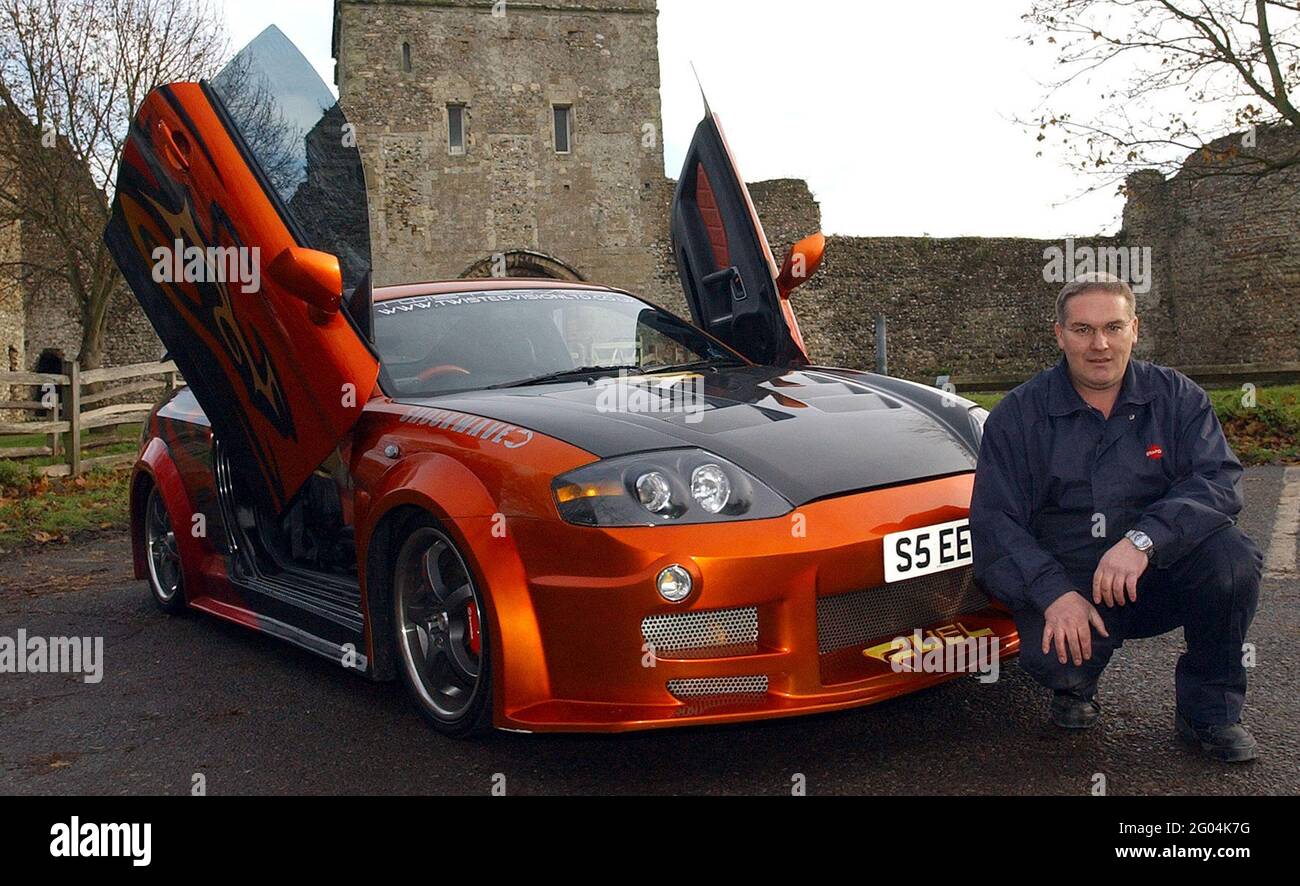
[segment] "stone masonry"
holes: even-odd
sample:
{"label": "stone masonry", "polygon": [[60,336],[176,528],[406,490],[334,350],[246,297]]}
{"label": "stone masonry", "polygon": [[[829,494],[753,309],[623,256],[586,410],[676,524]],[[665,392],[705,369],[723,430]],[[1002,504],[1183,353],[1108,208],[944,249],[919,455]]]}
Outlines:
{"label": "stone masonry", "polygon": [[[492,254],[504,256],[507,273],[579,278],[619,286],[686,314],[666,229],[674,182],[662,176],[662,139],[641,139],[660,127],[655,0],[553,0],[508,2],[502,17],[488,0],[337,0],[335,11],[335,50],[340,96],[357,125],[370,183],[377,276],[381,283],[485,274]],[[870,368],[875,366],[874,319],[882,313],[888,321],[891,372],[921,379],[947,373],[1029,373],[1057,359],[1051,326],[1058,283],[1044,280],[1045,250],[1063,242],[1012,238],[906,238],[833,236],[821,272],[794,296],[805,339],[818,362]],[[1298,170],[1262,183],[1143,173],[1130,179],[1124,230],[1115,238],[1078,238],[1076,248],[1150,247],[1155,267],[1150,292],[1138,295],[1144,325],[1137,356],[1172,364],[1300,361],[1300,205],[1296,201]],[[751,184],[751,191],[778,263],[793,242],[820,227],[820,209],[804,181],[781,180]],[[575,122],[572,155],[555,154],[550,115],[553,104],[572,104]],[[466,152],[460,157],[448,153],[447,105],[467,107]],[[1261,132],[1260,141],[1284,151],[1297,137],[1287,128]]]}
{"label": "stone masonry", "polygon": [[[642,291],[655,275],[658,246],[666,237],[655,0],[553,0],[502,4],[465,0],[344,0],[336,4],[334,47],[341,101],[356,127],[372,195],[371,206],[377,283],[481,275],[499,255],[508,274],[545,274],[597,281]],[[571,152],[557,152],[553,116],[555,106],[572,108]],[[464,154],[453,153],[449,141],[449,106],[464,108]]]}
{"label": "stone masonry", "polygon": [[[506,274],[579,279],[619,286],[686,315],[667,232],[674,181],[664,176],[655,0],[508,0],[503,9],[488,0],[335,0],[333,41],[339,94],[356,129],[367,170],[377,283]],[[890,372],[924,380],[942,374],[1031,373],[1057,359],[1050,326],[1058,283],[1044,280],[1045,251],[1061,241],[1005,238],[909,238],[832,236],[821,271],[793,296],[805,338],[818,363],[874,368],[874,318],[888,318]],[[1197,154],[1169,179],[1152,170],[1129,177],[1123,229],[1115,238],[1079,238],[1076,247],[1149,247],[1155,264],[1151,291],[1138,297],[1143,329],[1137,356],[1172,365],[1300,361],[1300,167],[1261,179],[1203,176],[1208,156]],[[74,356],[80,336],[77,312],[65,291],[0,280],[0,361],[31,369],[44,352]],[[819,205],[803,180],[757,182],[749,186],[778,263],[793,242],[820,228]],[[110,312],[105,351],[109,364],[156,359],[159,347],[132,298],[121,293]],[[1279,158],[1300,149],[1300,133],[1280,125],[1257,132],[1259,150]],[[557,153],[552,119],[556,105],[572,108],[571,152]],[[38,236],[0,231],[0,256],[41,247]],[[449,106],[464,107],[464,153],[449,150]],[[1226,151],[1238,134],[1214,147]],[[735,146],[743,167],[746,146]]]}

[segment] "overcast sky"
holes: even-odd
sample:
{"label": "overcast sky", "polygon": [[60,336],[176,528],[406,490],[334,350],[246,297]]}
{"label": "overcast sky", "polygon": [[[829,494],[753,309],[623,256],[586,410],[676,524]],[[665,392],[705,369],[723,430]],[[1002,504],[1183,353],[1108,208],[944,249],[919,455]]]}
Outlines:
{"label": "overcast sky", "polygon": [[[1050,56],[1021,40],[1026,0],[916,0],[907,3],[872,0],[658,0],[666,172],[675,178],[702,106],[690,63],[695,63],[714,110],[719,113],[743,175],[751,181],[780,177],[806,178],[820,202],[826,233],[913,236],[1027,236],[1041,238],[1114,232],[1123,201],[1110,193],[1072,199],[1089,184],[1050,155],[1036,159],[1037,142],[1010,119],[1031,114],[1042,94],[1038,82],[1050,73]],[[224,0],[234,50],[269,25],[276,24],[295,42],[332,87],[332,0]]]}

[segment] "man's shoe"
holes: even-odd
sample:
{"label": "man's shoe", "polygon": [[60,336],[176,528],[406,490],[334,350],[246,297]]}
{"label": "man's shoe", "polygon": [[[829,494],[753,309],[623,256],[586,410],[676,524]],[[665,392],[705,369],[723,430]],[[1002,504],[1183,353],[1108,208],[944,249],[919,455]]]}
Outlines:
{"label": "man's shoe", "polygon": [[1191,744],[1198,744],[1202,752],[1214,759],[1224,762],[1245,762],[1257,758],[1257,742],[1245,726],[1239,723],[1223,725],[1197,726],[1188,721],[1180,714],[1176,714],[1176,728],[1179,738]]}
{"label": "man's shoe", "polygon": [[1095,725],[1100,718],[1101,706],[1093,697],[1065,690],[1056,690],[1050,707],[1051,721],[1059,727],[1074,730],[1088,729]]}

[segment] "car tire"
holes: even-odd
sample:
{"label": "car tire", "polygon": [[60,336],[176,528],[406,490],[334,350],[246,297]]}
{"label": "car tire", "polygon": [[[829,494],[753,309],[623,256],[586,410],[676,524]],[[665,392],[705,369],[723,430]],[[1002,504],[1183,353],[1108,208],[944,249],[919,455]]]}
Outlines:
{"label": "car tire", "polygon": [[182,561],[172,525],[171,517],[158,486],[154,483],[147,494],[142,523],[144,546],[147,568],[147,579],[153,599],[158,607],[169,614],[180,614],[186,610]]}
{"label": "car tire", "polygon": [[492,691],[485,591],[451,537],[432,516],[420,516],[405,527],[391,573],[391,609],[396,670],[420,713],[441,733],[458,739],[480,735],[491,730]]}

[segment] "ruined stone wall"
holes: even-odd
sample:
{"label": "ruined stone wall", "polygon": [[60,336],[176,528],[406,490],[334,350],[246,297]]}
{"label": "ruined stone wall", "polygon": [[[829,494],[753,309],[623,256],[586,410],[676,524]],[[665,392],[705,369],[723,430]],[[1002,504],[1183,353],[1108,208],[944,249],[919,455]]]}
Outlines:
{"label": "ruined stone wall", "polygon": [[[9,264],[21,260],[22,224],[15,219],[0,225],[0,371],[25,369],[25,359],[23,290],[18,270]],[[11,170],[9,165],[0,166],[0,176],[7,177]],[[10,399],[10,391],[0,387],[0,399]],[[4,420],[14,420],[10,416]]]}
{"label": "ruined stone wall", "polygon": [[[655,0],[517,0],[496,18],[489,0],[338,0],[335,10],[335,57],[342,100],[357,129],[370,183],[378,282],[456,278],[497,253],[539,253],[584,279],[619,286],[688,316],[671,251],[667,224],[674,183],[662,174]],[[1031,373],[1058,359],[1050,324],[1060,281],[1044,279],[1045,251],[1063,241],[1007,238],[908,238],[831,236],[822,270],[793,297],[806,340],[818,362],[870,368],[875,366],[874,319],[883,313],[888,323],[891,372],[917,378],[946,374]],[[1136,355],[1168,364],[1300,361],[1300,170],[1261,182],[1143,173],[1131,179],[1123,233],[1114,238],[1077,239],[1076,247],[1151,249],[1151,289],[1137,295],[1143,327]],[[750,185],[778,264],[795,241],[820,227],[820,208],[804,181],[786,179]],[[574,104],[574,153],[554,153],[550,112],[555,103]],[[466,153],[452,157],[447,148],[447,104],[466,105]],[[1295,142],[1292,130],[1272,129],[1258,135],[1264,151],[1286,151]],[[403,43],[410,45],[410,71],[403,70]]]}
{"label": "ruined stone wall", "polygon": [[[657,283],[658,247],[666,238],[655,0],[556,0],[511,2],[499,17],[488,0],[342,0],[336,5],[335,52],[341,101],[356,128],[371,190],[376,279],[380,283],[457,277],[495,254],[539,252],[570,268],[577,276],[643,292]],[[573,108],[572,152],[556,153],[552,107],[568,104]],[[448,104],[465,105],[466,146],[463,156],[448,152]],[[404,43],[409,46],[410,71],[404,70]]]}
{"label": "ruined stone wall", "polygon": [[[3,265],[17,260],[20,254],[21,233],[20,224],[15,222],[0,227],[0,371],[19,370],[25,368],[24,347],[24,335],[25,319],[23,305],[23,290],[16,273]],[[7,392],[0,388],[0,399],[7,398]]]}
{"label": "ruined stone wall", "polygon": [[821,230],[821,217],[820,206],[805,181],[794,179],[778,179],[752,183],[748,187],[778,267],[782,265],[794,243]]}
{"label": "ruined stone wall", "polygon": [[[1189,158],[1180,172],[1167,180],[1157,171],[1138,173],[1128,179],[1123,238],[1131,245],[1150,246],[1158,262],[1154,297],[1161,329],[1161,358],[1170,364],[1187,364],[1300,361],[1300,166],[1260,178],[1207,174],[1217,162],[1200,153]],[[1255,140],[1259,154],[1279,159],[1300,152],[1300,135],[1291,126],[1258,129]],[[1212,144],[1213,153],[1228,152],[1243,138],[1239,133]]]}
{"label": "ruined stone wall", "polygon": [[[48,231],[29,222],[17,221],[0,227],[0,262],[19,262],[21,267],[0,268],[0,370],[36,370],[43,354],[52,353],[66,360],[75,359],[80,349],[82,329],[79,306],[60,270],[65,260],[61,243]],[[118,290],[111,299],[103,335],[103,363],[107,366],[155,360],[162,348],[141,308],[122,281]],[[31,390],[24,388],[11,391],[14,399],[30,399]]]}
{"label": "ruined stone wall", "polygon": [[[1052,333],[1054,302],[1061,283],[1043,279],[1048,248],[1065,249],[1065,241],[1009,238],[906,238],[830,236],[821,271],[794,295],[796,312],[814,361],[868,369],[875,367],[875,316],[887,317],[890,373],[929,380],[941,374],[1029,374],[1055,362],[1059,355]],[[1149,291],[1136,293],[1142,325],[1135,356],[1168,365],[1300,362],[1300,167],[1263,178],[1201,175],[1196,155],[1170,180],[1153,170],[1130,177],[1123,229],[1117,237],[1076,238],[1075,250],[1150,250]],[[750,185],[778,263],[794,240],[818,227],[817,205],[802,182],[784,180]],[[1276,159],[1300,152],[1300,137],[1291,128],[1275,127],[1257,132],[1258,151]],[[1224,151],[1240,134],[1216,146]]]}
{"label": "ruined stone wall", "polygon": [[[23,285],[25,325],[24,332],[26,369],[35,370],[42,353],[53,350],[67,360],[75,359],[80,348],[81,328],[79,308],[66,281],[53,278],[49,274],[27,280]],[[57,247],[52,237],[29,224],[25,224],[21,246],[25,260],[44,267],[57,264]]]}
{"label": "ruined stone wall", "polygon": [[[946,239],[829,236],[820,271],[793,295],[794,308],[813,360],[821,364],[873,370],[876,365],[874,319],[883,313],[887,323],[889,369],[892,374],[930,380],[942,374],[1032,373],[1055,361],[1058,355],[1052,334],[1054,303],[1061,284],[1044,281],[1045,250],[1063,242],[1031,239],[959,238]],[[804,180],[783,179],[752,183],[748,186],[778,266],[796,241],[821,229],[820,207]],[[669,246],[664,248],[664,286],[679,289]],[[1076,248],[1113,246],[1117,240],[1099,238],[1075,240]],[[1139,357],[1150,358],[1155,348],[1155,336],[1144,336],[1138,347]],[[679,296],[666,306],[690,316]],[[1138,312],[1146,312],[1146,296],[1139,296]]]}
{"label": "ruined stone wall", "polygon": [[[1034,373],[1059,357],[1052,333],[1055,299],[1061,285],[1044,281],[1044,251],[1056,241],[1008,238],[947,238],[829,237],[822,269],[792,296],[804,337],[815,362],[871,370],[876,367],[875,318],[883,314],[887,323],[889,372],[894,375],[932,381],[942,374]],[[1109,245],[1107,240],[1078,240],[1078,246]]]}
{"label": "ruined stone wall", "polygon": [[[76,359],[80,350],[82,327],[79,307],[67,283],[47,277],[26,282],[23,287],[25,369],[34,370],[43,353],[53,350],[69,361]],[[110,299],[103,334],[103,365],[112,366],[157,360],[163,347],[135,298],[123,281]],[[24,229],[22,247],[28,261],[46,266],[55,265],[57,246],[50,237],[27,225]]]}
{"label": "ruined stone wall", "polygon": [[114,292],[110,300],[104,335],[104,365],[115,366],[156,361],[160,359],[165,350],[135,297],[124,283]]}

